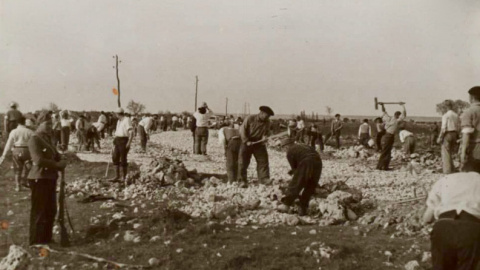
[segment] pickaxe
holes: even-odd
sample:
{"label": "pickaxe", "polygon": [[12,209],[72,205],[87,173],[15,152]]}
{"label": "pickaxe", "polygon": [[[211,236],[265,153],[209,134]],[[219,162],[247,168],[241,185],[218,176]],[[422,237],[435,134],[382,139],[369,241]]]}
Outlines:
{"label": "pickaxe", "polygon": [[375,110],[378,110],[378,105],[392,104],[396,104],[401,105],[405,104],[405,102],[378,102],[378,101],[377,97],[374,98],[375,106]]}

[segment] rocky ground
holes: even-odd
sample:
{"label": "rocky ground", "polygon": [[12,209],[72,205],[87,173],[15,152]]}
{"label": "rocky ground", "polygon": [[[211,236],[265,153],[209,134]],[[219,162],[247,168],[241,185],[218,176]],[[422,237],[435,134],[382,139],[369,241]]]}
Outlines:
{"label": "rocky ground", "polygon": [[[297,217],[295,208],[291,213],[280,213],[275,210],[284,187],[288,182],[288,165],[284,153],[273,147],[269,150],[272,184],[266,185],[257,183],[253,159],[249,172],[251,183],[247,189],[226,182],[223,149],[218,145],[215,130],[210,133],[207,157],[191,155],[192,140],[190,131],[153,134],[146,153],[142,153],[136,144],[128,156],[132,163],[127,188],[121,183],[109,183],[104,179],[112,141],[105,139],[100,153],[82,153],[68,156],[70,163],[67,173],[67,196],[75,232],[72,247],[59,253],[51,252],[49,256],[40,256],[26,246],[29,195],[25,192],[6,196],[0,209],[1,217],[9,226],[3,232],[5,243],[0,249],[1,255],[7,255],[12,242],[22,247],[31,265],[56,267],[60,269],[83,269],[108,268],[115,264],[82,258],[65,252],[86,253],[114,261],[158,269],[286,269],[282,265],[302,269],[373,269],[404,268],[408,262],[413,269],[428,268],[428,227],[422,227],[419,222],[424,202],[425,192],[439,176],[434,154],[425,153],[408,161],[402,161],[400,154],[395,153],[395,171],[383,172],[373,170],[378,156],[373,150],[354,147],[339,151],[327,148],[323,155],[323,170],[317,194],[311,202],[309,217]],[[0,176],[1,187],[12,191],[11,171]],[[114,173],[110,165],[109,177]]]}

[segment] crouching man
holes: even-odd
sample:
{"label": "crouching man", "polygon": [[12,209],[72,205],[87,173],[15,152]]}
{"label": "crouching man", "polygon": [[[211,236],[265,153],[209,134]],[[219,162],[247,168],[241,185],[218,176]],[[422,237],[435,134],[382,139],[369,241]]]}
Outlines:
{"label": "crouching man", "polygon": [[480,174],[472,171],[446,175],[434,184],[428,196],[427,203],[427,209],[424,214],[423,219],[424,224],[429,223],[436,219],[431,236],[431,248],[433,265],[433,269],[480,269],[480,197],[477,192],[480,188]]}
{"label": "crouching man", "polygon": [[299,215],[306,215],[310,199],[314,193],[322,172],[322,162],[318,153],[309,146],[301,144],[295,144],[293,139],[284,139],[281,144],[282,148],[287,148],[287,159],[291,167],[289,174],[293,176],[286,192],[286,196],[281,199],[282,205],[278,207],[278,211],[283,212],[288,212],[290,208],[296,199],[299,198],[300,204]]}

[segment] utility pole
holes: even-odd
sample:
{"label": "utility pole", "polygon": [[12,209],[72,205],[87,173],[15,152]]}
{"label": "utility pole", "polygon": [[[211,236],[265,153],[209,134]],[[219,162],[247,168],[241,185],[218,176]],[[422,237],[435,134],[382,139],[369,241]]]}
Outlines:
{"label": "utility pole", "polygon": [[197,103],[198,89],[198,85],[199,79],[198,81],[198,76],[196,76],[196,81],[195,96],[195,104],[194,113],[197,109]]}
{"label": "utility pole", "polygon": [[118,96],[117,94],[118,99],[117,101],[119,109],[121,106],[121,96],[120,85],[119,72],[118,67],[119,61],[121,64],[121,61],[118,60],[118,55],[115,55],[114,57],[116,60],[116,67],[115,65],[116,70],[117,86]]}
{"label": "utility pole", "polygon": [[225,112],[225,116],[228,116],[228,98],[226,98],[226,103]]}

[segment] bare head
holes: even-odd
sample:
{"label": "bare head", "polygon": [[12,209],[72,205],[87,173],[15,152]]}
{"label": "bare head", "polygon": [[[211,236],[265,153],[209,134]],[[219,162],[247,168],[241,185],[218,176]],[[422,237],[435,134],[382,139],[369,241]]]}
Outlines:
{"label": "bare head", "polygon": [[337,120],[340,120],[341,116],[340,114],[336,114],[335,117]]}
{"label": "bare head", "polygon": [[394,114],[394,116],[397,120],[401,115],[402,113],[400,111],[396,111]]}
{"label": "bare head", "polygon": [[470,96],[470,102],[472,103],[476,102],[480,102],[480,86],[473,86],[468,92]]}

